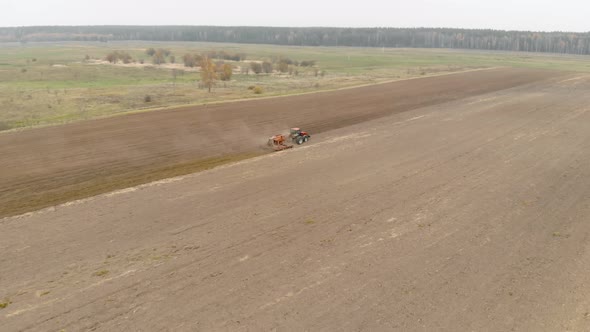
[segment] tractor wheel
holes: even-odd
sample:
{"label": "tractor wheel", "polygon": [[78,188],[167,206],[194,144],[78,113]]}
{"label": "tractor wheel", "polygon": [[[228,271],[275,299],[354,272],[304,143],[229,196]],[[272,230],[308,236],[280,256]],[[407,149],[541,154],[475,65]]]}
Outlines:
{"label": "tractor wheel", "polygon": [[304,139],[303,137],[299,137],[296,139],[296,143],[299,145],[303,144],[304,140]]}
{"label": "tractor wheel", "polygon": [[310,137],[309,136],[305,136],[304,141],[304,142],[308,142],[308,141]]}

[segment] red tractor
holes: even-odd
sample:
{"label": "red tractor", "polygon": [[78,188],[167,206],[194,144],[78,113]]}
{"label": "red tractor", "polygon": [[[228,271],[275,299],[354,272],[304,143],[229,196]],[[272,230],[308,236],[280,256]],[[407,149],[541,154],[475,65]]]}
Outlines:
{"label": "red tractor", "polygon": [[[281,151],[287,149],[293,148],[293,145],[288,145],[284,143],[286,139],[285,135],[281,134],[277,134],[268,139],[268,145],[272,147],[276,151]],[[289,136],[293,143],[300,145],[306,142],[310,139],[310,135],[307,132],[303,131],[299,128],[291,128]]]}
{"label": "red tractor", "polygon": [[299,128],[291,128],[290,131],[290,138],[292,139],[293,143],[300,145],[306,142],[310,139],[310,135],[307,132],[303,131]]}

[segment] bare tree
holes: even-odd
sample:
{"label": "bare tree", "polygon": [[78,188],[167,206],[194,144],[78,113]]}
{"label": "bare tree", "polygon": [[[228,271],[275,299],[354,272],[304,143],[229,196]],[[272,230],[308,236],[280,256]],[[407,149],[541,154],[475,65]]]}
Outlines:
{"label": "bare tree", "polygon": [[118,54],[117,56],[116,52],[112,52],[108,54],[107,53],[106,60],[110,63],[117,63],[118,59]]}
{"label": "bare tree", "polygon": [[241,75],[242,74],[249,75],[250,67],[245,65],[241,65],[240,68]]}
{"label": "bare tree", "polygon": [[272,73],[272,64],[270,62],[266,61],[265,60],[262,64],[262,68],[263,72],[269,74],[267,73]]}
{"label": "bare tree", "polygon": [[119,53],[119,57],[123,62],[124,64],[128,64],[132,62],[133,60],[131,56],[131,55],[126,52],[121,52],[123,53]]}
{"label": "bare tree", "polygon": [[250,67],[252,71],[256,74],[258,74],[262,72],[262,65],[260,63],[256,62],[251,62]]}
{"label": "bare tree", "polygon": [[176,69],[172,69],[172,72],[171,72],[173,80],[173,93],[175,93],[176,84],[177,74],[178,74]]}
{"label": "bare tree", "polygon": [[278,71],[282,73],[285,73],[289,71],[289,64],[287,62],[281,61],[280,61],[277,66]]}
{"label": "bare tree", "polygon": [[194,56],[190,54],[185,54],[183,57],[184,66],[187,67],[194,67],[196,62]]}

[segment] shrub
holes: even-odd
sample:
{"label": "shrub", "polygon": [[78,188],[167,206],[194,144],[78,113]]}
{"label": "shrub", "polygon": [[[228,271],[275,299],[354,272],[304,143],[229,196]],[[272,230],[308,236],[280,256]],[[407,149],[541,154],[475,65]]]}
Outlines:
{"label": "shrub", "polygon": [[272,73],[273,70],[272,65],[270,62],[266,61],[265,60],[262,64],[262,71],[263,69],[264,73],[270,74],[268,73]]}
{"label": "shrub", "polygon": [[148,103],[152,101],[152,99],[150,95],[146,95],[144,98],[144,102]]}
{"label": "shrub", "polygon": [[0,303],[0,309],[4,309],[5,308],[12,303],[10,300],[6,299],[1,302]]}
{"label": "shrub", "polygon": [[118,56],[116,52],[112,52],[108,54],[107,55],[105,59],[110,63],[117,63],[118,59]]}
{"label": "shrub", "polygon": [[263,69],[261,64],[256,62],[251,62],[253,63],[250,63],[251,70],[256,74],[258,74],[262,72],[262,68]]}
{"label": "shrub", "polygon": [[258,86],[256,86],[253,90],[254,93],[257,94],[262,94],[263,92],[263,91],[262,87]]}
{"label": "shrub", "polygon": [[280,73],[285,73],[289,71],[289,64],[285,62],[279,62],[278,66],[277,67],[278,71],[282,72]]}
{"label": "shrub", "polygon": [[294,61],[289,58],[285,57],[280,57],[278,62],[281,63],[287,63],[285,64],[290,65],[294,64]]}
{"label": "shrub", "polygon": [[240,61],[245,59],[246,55],[242,53],[237,53],[233,54],[222,50],[223,51],[217,51],[213,50],[206,53],[206,55],[210,58],[215,59],[219,59],[237,61],[235,62]]}
{"label": "shrub", "polygon": [[122,60],[124,64],[128,64],[132,62],[133,58],[132,60],[132,56],[125,52],[119,54],[120,59]]}
{"label": "shrub", "polygon": [[253,90],[257,87],[253,85],[252,85],[248,87],[248,90]]}
{"label": "shrub", "polygon": [[183,57],[184,66],[187,67],[194,67],[196,63],[196,60],[194,56],[190,54],[185,54]]}
{"label": "shrub", "polygon": [[162,49],[158,49],[153,56],[152,60],[153,64],[159,65],[167,63],[166,62],[166,50]]}
{"label": "shrub", "polygon": [[131,55],[126,52],[118,51],[114,51],[107,54],[106,59],[108,62],[116,64],[119,60],[126,64],[131,63],[133,59],[132,59]]}

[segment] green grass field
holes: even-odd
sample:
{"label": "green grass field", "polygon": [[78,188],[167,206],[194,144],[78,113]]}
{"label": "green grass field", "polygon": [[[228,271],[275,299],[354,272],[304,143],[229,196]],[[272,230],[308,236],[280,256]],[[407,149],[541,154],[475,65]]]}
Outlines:
{"label": "green grass field", "polygon": [[[159,43],[137,42],[85,43],[64,43],[0,44],[0,130],[63,123],[130,112],[167,107],[311,92],[480,68],[504,66],[544,68],[548,69],[590,72],[590,57],[472,51],[405,49],[302,47],[263,45],[203,43]],[[313,68],[299,68],[299,75],[234,74],[230,82],[219,82],[210,94],[199,86],[200,77],[197,71],[187,71],[179,64],[175,69],[164,66],[123,66],[97,63],[111,51],[118,50],[130,53],[136,61],[143,59],[147,65],[152,59],[144,53],[148,47],[169,49],[180,63],[185,53],[202,53],[214,50],[246,54],[248,60],[268,60],[281,56],[297,60],[315,60],[319,70],[326,74],[316,76]],[[257,95],[247,88],[253,85],[260,86],[264,92]],[[248,65],[243,63],[231,63],[235,66]],[[145,102],[145,96],[150,96],[151,102]]]}

